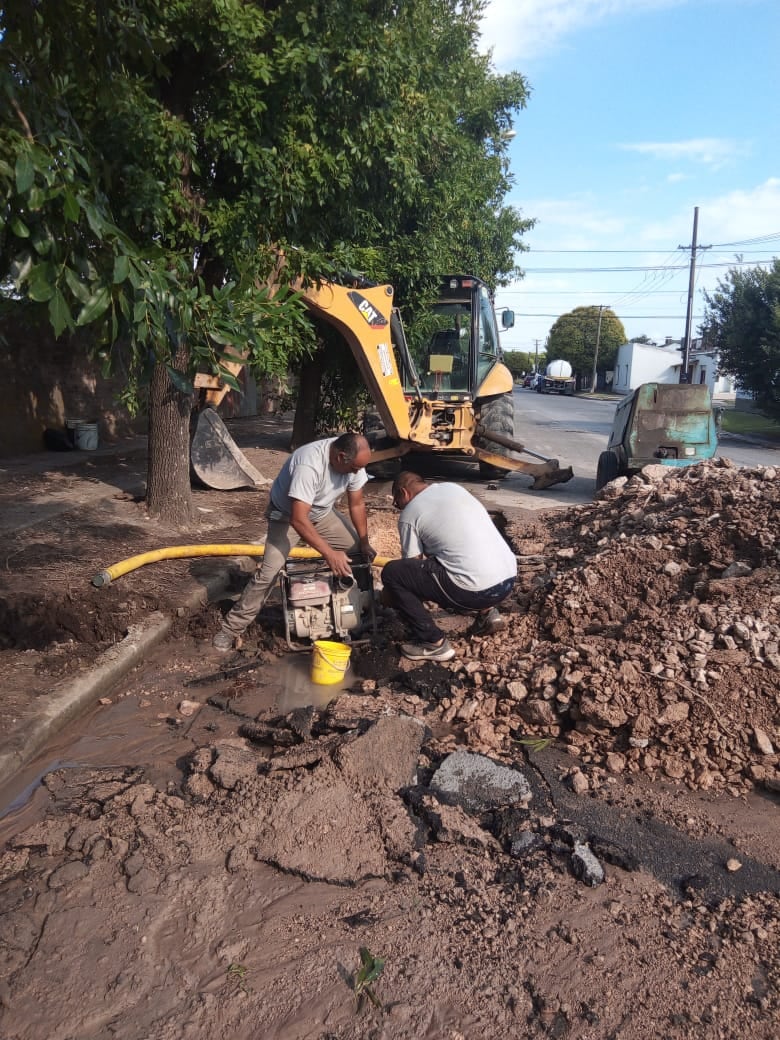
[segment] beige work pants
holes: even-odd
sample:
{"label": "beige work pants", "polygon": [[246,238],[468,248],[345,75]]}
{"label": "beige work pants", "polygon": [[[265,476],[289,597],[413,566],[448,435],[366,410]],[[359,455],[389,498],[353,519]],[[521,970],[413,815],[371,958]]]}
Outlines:
{"label": "beige work pants", "polygon": [[[224,632],[239,636],[254,621],[269,595],[291,551],[300,541],[300,537],[287,520],[269,519],[264,554],[239,599],[224,618],[222,627]],[[351,553],[359,552],[359,541],[357,533],[348,518],[337,511],[333,510],[313,523],[318,532],[332,548]]]}

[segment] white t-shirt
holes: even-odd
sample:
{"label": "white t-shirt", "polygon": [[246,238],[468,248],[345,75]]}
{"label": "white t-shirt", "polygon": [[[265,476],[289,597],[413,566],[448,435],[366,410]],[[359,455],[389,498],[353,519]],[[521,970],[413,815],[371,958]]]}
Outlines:
{"label": "white t-shirt", "polygon": [[423,556],[435,558],[441,563],[454,583],[465,590],[483,591],[517,575],[517,565],[515,556],[481,503],[462,487],[452,483],[431,484],[415,496],[401,512],[398,524],[403,557]]}
{"label": "white t-shirt", "polygon": [[293,453],[285,463],[273,483],[270,494],[272,508],[289,517],[292,511],[292,499],[299,500],[311,506],[310,517],[313,521],[321,518],[331,511],[338,499],[346,492],[360,490],[369,479],[364,468],[355,473],[339,474],[330,466],[329,455],[331,446],[337,438],[328,438],[304,445]]}

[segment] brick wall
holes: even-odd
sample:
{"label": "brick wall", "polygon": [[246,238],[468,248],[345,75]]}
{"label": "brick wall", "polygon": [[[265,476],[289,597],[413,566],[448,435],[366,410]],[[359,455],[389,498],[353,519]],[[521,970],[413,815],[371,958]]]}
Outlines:
{"label": "brick wall", "polygon": [[[100,445],[147,431],[147,419],[143,414],[134,419],[115,400],[124,383],[121,376],[103,377],[98,363],[91,360],[87,349],[89,341],[85,333],[55,340],[50,326],[25,313],[0,316],[0,458],[45,450],[42,435],[45,428],[63,429],[66,418],[98,423]],[[259,389],[249,372],[244,368],[238,377],[244,393],[229,393],[219,410],[223,417],[271,414],[276,412],[283,385],[276,379],[263,380]]]}
{"label": "brick wall", "polygon": [[42,435],[44,428],[63,429],[65,417],[98,422],[100,443],[107,443],[120,438],[146,431],[146,417],[133,418],[115,403],[115,395],[122,384],[121,378],[104,379],[98,366],[88,357],[86,336],[65,336],[57,342],[49,326],[22,313],[0,318],[0,456],[9,456],[44,450]]}

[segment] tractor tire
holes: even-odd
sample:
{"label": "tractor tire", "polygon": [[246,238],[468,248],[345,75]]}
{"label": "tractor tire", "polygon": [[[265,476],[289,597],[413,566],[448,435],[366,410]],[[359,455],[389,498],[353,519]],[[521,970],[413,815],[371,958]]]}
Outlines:
{"label": "tractor tire", "polygon": [[616,451],[611,449],[601,453],[598,460],[596,478],[596,490],[602,489],[606,484],[615,479],[620,475],[620,461]]}
{"label": "tractor tire", "polygon": [[[480,423],[487,431],[491,431],[512,439],[514,438],[514,400],[512,391],[502,395],[484,400],[481,405],[480,418]],[[479,460],[479,473],[482,478],[494,480],[504,478],[510,471]],[[510,455],[510,450],[500,445],[485,440],[484,446],[494,454],[503,455]]]}
{"label": "tractor tire", "polygon": [[[363,433],[368,441],[372,451],[378,451],[388,449],[396,446],[398,442],[387,436],[377,413],[374,421],[364,419]],[[378,462],[370,462],[366,468],[368,474],[377,480],[394,480],[401,470],[401,461],[399,456]]]}

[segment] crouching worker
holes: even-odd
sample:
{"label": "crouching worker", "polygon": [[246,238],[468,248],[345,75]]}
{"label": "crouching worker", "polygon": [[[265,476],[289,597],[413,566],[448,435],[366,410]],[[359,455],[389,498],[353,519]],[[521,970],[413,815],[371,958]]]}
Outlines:
{"label": "crouching worker", "polygon": [[[225,617],[221,630],[213,639],[214,649],[226,652],[233,648],[235,641],[255,619],[271,591],[292,549],[302,540],[321,555],[335,576],[346,577],[352,575],[349,554],[363,553],[371,560],[376,554],[369,543],[367,529],[367,513],[362,489],[368,479],[365,467],[372,451],[365,437],[349,432],[337,438],[328,438],[307,444],[298,449],[288,458],[272,485],[267,513],[268,527],[263,558],[239,599]],[[351,522],[332,507],[345,491]]]}
{"label": "crouching worker", "polygon": [[414,472],[402,471],[393,483],[393,504],[401,511],[398,523],[403,559],[391,561],[382,570],[385,603],[397,609],[411,629],[412,642],[401,645],[401,653],[410,660],[449,661],[456,653],[425,607],[425,600],[456,612],[478,614],[472,632],[490,635],[506,625],[496,608],[512,591],[517,573],[516,559],[486,510],[468,491],[453,483],[430,484]]}

